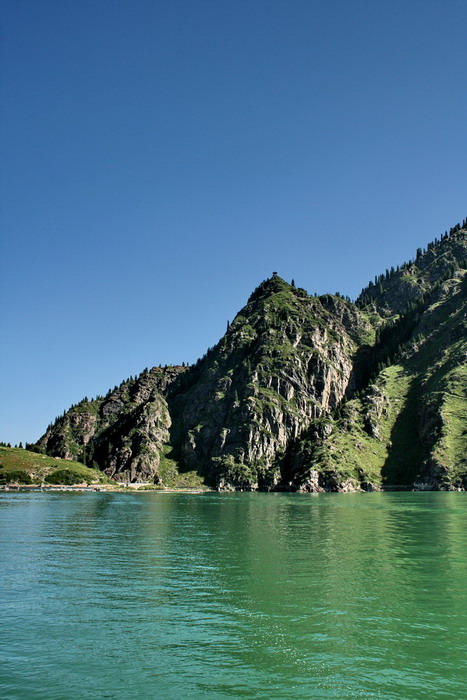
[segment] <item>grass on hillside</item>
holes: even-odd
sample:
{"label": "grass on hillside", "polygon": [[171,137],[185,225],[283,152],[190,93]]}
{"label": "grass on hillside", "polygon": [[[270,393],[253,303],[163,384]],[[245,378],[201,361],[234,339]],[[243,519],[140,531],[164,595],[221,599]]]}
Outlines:
{"label": "grass on hillside", "polygon": [[413,357],[409,364],[421,375],[423,393],[422,400],[437,407],[441,425],[440,431],[433,435],[431,451],[436,463],[446,470],[447,481],[455,482],[464,480],[467,469],[467,366],[465,360],[467,353],[467,343],[465,339],[465,282],[466,276],[462,275],[454,281],[455,293],[439,300],[430,307],[430,333],[423,347],[423,351]]}
{"label": "grass on hillside", "polygon": [[177,463],[171,456],[173,448],[168,444],[164,444],[162,450],[160,457],[159,474],[161,478],[163,486],[169,488],[177,488],[202,489],[206,488],[203,478],[196,471],[179,471],[179,467]]}
{"label": "grass on hillside", "polygon": [[454,366],[444,378],[442,390],[438,392],[441,400],[440,412],[442,419],[441,436],[434,448],[434,456],[438,462],[447,466],[449,470],[449,475],[452,480],[462,479],[467,469],[467,367],[464,363]]}
{"label": "grass on hillside", "polygon": [[71,484],[78,483],[97,484],[114,483],[103,472],[87,467],[79,462],[56,458],[19,448],[0,447],[0,483],[39,484],[43,482],[50,483]]}
{"label": "grass on hillside", "polygon": [[337,428],[325,444],[326,454],[326,468],[333,468],[345,477],[370,482],[376,485],[409,483],[416,475],[418,447],[414,438],[416,417],[414,401],[411,395],[413,378],[404,371],[402,365],[394,365],[383,370],[378,378],[377,386],[381,396],[382,412],[375,420],[379,433],[378,437],[371,437],[365,429],[365,415],[369,409],[364,399],[355,399],[347,403],[346,411],[351,417],[352,427],[350,431],[344,427],[344,420],[339,422]]}

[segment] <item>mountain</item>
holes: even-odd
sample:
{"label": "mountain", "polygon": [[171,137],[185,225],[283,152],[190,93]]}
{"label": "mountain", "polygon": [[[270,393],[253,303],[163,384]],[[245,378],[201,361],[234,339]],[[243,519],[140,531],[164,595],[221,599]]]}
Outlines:
{"label": "mountain", "polygon": [[119,480],[167,484],[184,474],[199,475],[216,488],[307,490],[311,491],[373,489],[384,487],[463,488],[467,485],[467,271],[467,234],[466,221],[416,253],[415,259],[374,279],[354,303],[337,295],[309,296],[306,291],[284,281],[275,273],[255,290],[219,342],[191,367],[154,368],[122,383],[104,397],[83,400],[50,425],[35,447],[47,454],[68,459],[77,458]]}
{"label": "mountain", "polygon": [[59,417],[38,442],[36,446],[45,453],[67,459],[78,459],[87,464],[103,469],[108,476],[127,481],[150,481],[158,477],[165,446],[168,442],[171,420],[166,397],[170,387],[186,368],[180,367],[146,369],[136,378],[130,378],[104,396],[91,400],[86,398]]}

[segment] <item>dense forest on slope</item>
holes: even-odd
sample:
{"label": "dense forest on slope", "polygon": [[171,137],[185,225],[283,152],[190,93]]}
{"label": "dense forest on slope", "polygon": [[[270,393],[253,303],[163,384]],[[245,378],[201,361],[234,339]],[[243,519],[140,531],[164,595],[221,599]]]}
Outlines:
{"label": "dense forest on slope", "polygon": [[464,488],[467,484],[467,270],[467,234],[465,221],[417,252],[414,259],[376,277],[362,292],[355,303],[338,295],[314,296],[274,275],[257,287],[218,343],[191,367],[154,367],[114,388],[108,395],[76,404],[50,425],[34,449],[52,456],[78,460],[122,481],[151,481],[164,485],[200,477],[216,488],[309,490],[353,490],[417,485],[421,488]]}

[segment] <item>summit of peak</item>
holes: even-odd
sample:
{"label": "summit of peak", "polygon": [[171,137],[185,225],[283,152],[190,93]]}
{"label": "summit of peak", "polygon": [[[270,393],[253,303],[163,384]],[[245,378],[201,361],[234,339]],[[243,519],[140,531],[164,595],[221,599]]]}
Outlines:
{"label": "summit of peak", "polygon": [[274,272],[271,277],[261,282],[251,295],[248,301],[250,302],[258,299],[262,297],[271,295],[281,291],[294,289],[294,285],[287,282],[275,272]]}

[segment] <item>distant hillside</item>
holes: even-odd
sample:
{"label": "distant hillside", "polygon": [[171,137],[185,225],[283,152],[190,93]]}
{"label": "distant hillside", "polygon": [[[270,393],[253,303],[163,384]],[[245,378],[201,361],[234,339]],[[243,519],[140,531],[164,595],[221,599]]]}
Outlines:
{"label": "distant hillside", "polygon": [[464,229],[459,224],[441,236],[440,240],[436,239],[424,249],[419,248],[414,259],[397,267],[386,269],[385,273],[377,276],[361,293],[355,303],[362,309],[372,303],[383,316],[405,313],[411,306],[421,301],[425,295],[431,293],[436,285],[455,276],[456,271],[460,269],[466,269],[467,263],[466,258],[467,254],[465,238],[467,222],[464,222]]}
{"label": "distant hillside", "polygon": [[413,260],[376,277],[354,303],[337,295],[311,296],[275,274],[258,286],[218,343],[192,367],[155,368],[125,382],[102,398],[80,402],[53,423],[38,443],[38,448],[49,455],[77,458],[117,479],[153,481],[162,485],[179,475],[196,474],[218,488],[316,490],[348,490],[417,485],[421,488],[464,488],[467,484],[467,353],[466,288],[467,234],[464,222],[416,253]]}
{"label": "distant hillside", "polygon": [[95,484],[110,483],[111,481],[100,469],[91,469],[78,462],[52,457],[35,452],[20,448],[11,448],[0,446],[0,484],[14,483],[21,484],[39,484],[43,483],[54,484],[75,484],[80,483]]}

